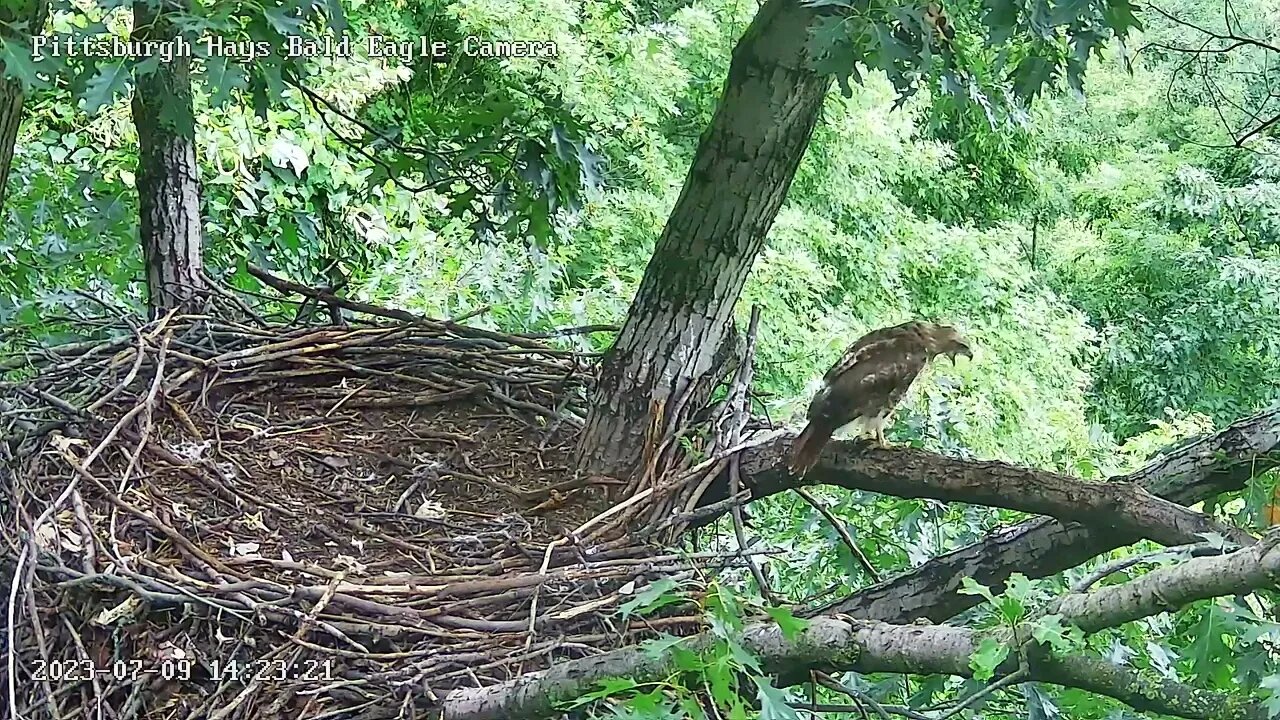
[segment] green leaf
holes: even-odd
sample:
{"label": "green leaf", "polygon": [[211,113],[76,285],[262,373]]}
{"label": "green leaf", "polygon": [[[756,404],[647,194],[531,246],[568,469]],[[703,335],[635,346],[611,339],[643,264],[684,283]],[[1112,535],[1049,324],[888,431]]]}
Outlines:
{"label": "green leaf", "polygon": [[665,606],[681,602],[686,599],[683,593],[674,592],[680,587],[676,581],[668,577],[664,577],[650,584],[637,596],[620,607],[620,613],[624,619],[634,614],[643,616]]}
{"label": "green leaf", "polygon": [[1103,20],[1116,34],[1122,38],[1131,30],[1142,30],[1143,26],[1134,14],[1134,6],[1127,0],[1108,0],[1103,12]]}
{"label": "green leaf", "polygon": [[760,703],[760,720],[799,720],[798,713],[787,703],[784,693],[770,684],[766,678],[752,677],[758,689],[757,697]]}
{"label": "green leaf", "polygon": [[664,654],[681,643],[685,639],[664,634],[657,638],[651,639],[643,643],[641,647],[646,656],[654,660],[658,659]]}
{"label": "green leaf", "polygon": [[36,62],[30,51],[24,44],[11,39],[0,36],[0,64],[3,64],[4,76],[17,79],[26,89],[48,87],[48,83],[38,75],[37,71],[42,62]]}
{"label": "green leaf", "polygon": [[872,46],[874,50],[868,55],[873,65],[889,73],[891,78],[902,78],[901,72],[897,70],[898,66],[913,57],[912,49],[896,37],[894,33],[887,26],[877,23],[871,27],[875,40]]}
{"label": "green leaf", "polygon": [[348,29],[349,25],[342,4],[341,0],[325,0],[328,11],[329,26],[336,32],[341,33]]}
{"label": "green leaf", "polygon": [[1007,581],[1005,590],[997,604],[1002,615],[1006,622],[1013,624],[1022,619],[1026,613],[1033,587],[1029,579],[1021,573],[1013,573]]}
{"label": "green leaf", "polygon": [[1090,10],[1093,0],[1062,0],[1053,8],[1048,21],[1049,25],[1054,26],[1067,25],[1086,17]]}
{"label": "green leaf", "polygon": [[39,309],[32,303],[24,303],[15,314],[15,319],[20,325],[37,326],[41,322]]}
{"label": "green leaf", "polygon": [[1052,614],[1038,618],[1032,628],[1032,635],[1038,642],[1049,645],[1056,653],[1063,654],[1072,652],[1084,647],[1084,634],[1079,628],[1072,625],[1063,626],[1061,614]]}
{"label": "green leaf", "polygon": [[725,655],[721,654],[712,658],[703,666],[703,675],[712,699],[722,706],[731,706],[738,701],[738,694],[735,689],[736,683],[736,669]]}
{"label": "green leaf", "polygon": [[292,7],[272,7],[264,10],[264,14],[269,23],[282,35],[296,35],[300,34],[301,26],[301,20],[291,16]]}
{"label": "green leaf", "polygon": [[1264,701],[1264,706],[1270,717],[1274,718],[1280,716],[1280,674],[1273,674],[1262,679],[1260,683],[1261,687],[1270,691],[1270,693]]}
{"label": "green leaf", "polygon": [[247,80],[240,63],[232,61],[228,57],[220,56],[206,59],[204,77],[210,92],[210,104],[214,107],[222,107],[230,99],[232,91],[246,87]]}
{"label": "green leaf", "polygon": [[671,657],[675,668],[679,671],[685,673],[690,673],[700,671],[706,664],[702,657],[684,645],[675,645],[670,648]]}
{"label": "green leaf", "polygon": [[737,639],[731,638],[726,641],[730,656],[739,666],[750,670],[758,674],[764,673],[757,660]]}
{"label": "green leaf", "polygon": [[847,86],[851,74],[860,79],[858,75],[857,64],[865,59],[863,53],[849,40],[848,17],[819,16],[811,25],[810,34],[807,44],[815,73],[835,75],[843,91],[850,90],[846,97],[851,96],[851,91]]}
{"label": "green leaf", "polygon": [[582,706],[603,698],[625,693],[641,687],[636,681],[628,678],[607,678],[598,682],[598,688],[575,698],[565,709],[570,709]]}
{"label": "green leaf", "polygon": [[1008,658],[1010,650],[1009,644],[998,640],[989,634],[981,642],[978,648],[971,657],[969,665],[974,673],[973,677],[977,680],[985,682],[993,677],[996,669]]}
{"label": "green leaf", "polygon": [[683,693],[679,700],[679,705],[682,712],[684,720],[705,720],[707,716],[704,710],[695,697]]}
{"label": "green leaf", "polygon": [[967,595],[977,595],[994,604],[995,598],[990,589],[985,586],[978,583],[971,577],[966,576],[962,578],[962,583],[961,587],[957,592]]}
{"label": "green leaf", "polygon": [[769,607],[764,610],[779,626],[784,636],[787,640],[793,640],[798,633],[806,629],[810,624],[809,620],[795,617],[788,608],[780,607]]}
{"label": "green leaf", "polygon": [[1225,613],[1215,604],[1209,604],[1202,609],[1200,620],[1191,628],[1195,639],[1191,648],[1192,670],[1198,680],[1204,682],[1222,682],[1230,676],[1230,666],[1227,661],[1233,654],[1224,637],[1227,633]]}
{"label": "green leaf", "polygon": [[1002,44],[1018,30],[1019,13],[1017,4],[1012,0],[983,0],[984,13],[982,22],[988,27],[989,35],[989,41],[993,44]]}
{"label": "green leaf", "polygon": [[1031,55],[1024,58],[1018,65],[1012,74],[1015,95],[1024,99],[1030,99],[1039,94],[1043,87],[1052,77],[1055,67],[1054,63],[1043,57]]}
{"label": "green leaf", "polygon": [[132,72],[134,78],[149,76],[157,71],[160,67],[163,60],[159,54],[155,54],[137,62],[133,65]]}
{"label": "green leaf", "polygon": [[117,95],[122,95],[128,87],[129,71],[124,61],[97,65],[97,71],[87,83],[84,96],[85,110],[87,114],[94,115],[101,108],[112,103]]}

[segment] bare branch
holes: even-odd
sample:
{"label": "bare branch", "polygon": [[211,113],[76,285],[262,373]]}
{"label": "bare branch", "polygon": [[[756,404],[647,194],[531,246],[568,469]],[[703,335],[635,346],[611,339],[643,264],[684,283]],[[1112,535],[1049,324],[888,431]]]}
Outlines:
{"label": "bare branch", "polygon": [[[1245,546],[1254,540],[1240,529],[1226,527],[1207,516],[1151,494],[1138,485],[1127,481],[1090,482],[1043,470],[1033,470],[994,461],[971,461],[908,448],[879,448],[860,441],[831,442],[823,451],[816,466],[802,479],[787,472],[784,462],[794,437],[783,436],[745,451],[741,470],[752,478],[753,500],[804,485],[825,484],[909,498],[928,498],[948,502],[966,502],[1049,516],[1068,522],[1077,522],[1099,530],[1148,539],[1167,545],[1183,545],[1198,542],[1205,533],[1217,532]],[[724,492],[708,491],[708,501],[720,500]]]}
{"label": "bare branch", "polygon": [[[1159,16],[1176,26],[1190,30],[1204,38],[1197,48],[1155,41],[1147,46],[1187,56],[1187,60],[1179,65],[1170,75],[1170,91],[1182,73],[1192,74],[1188,69],[1194,62],[1200,66],[1195,72],[1199,75],[1209,104],[1219,116],[1219,122],[1231,137],[1231,145],[1207,144],[1195,138],[1183,138],[1188,142],[1205,147],[1217,148],[1226,147],[1242,148],[1280,122],[1280,115],[1262,119],[1270,99],[1268,94],[1256,108],[1249,109],[1234,101],[1212,81],[1213,64],[1206,62],[1212,57],[1222,60],[1236,51],[1258,51],[1264,53],[1262,60],[1264,70],[1245,73],[1228,73],[1256,78],[1266,85],[1270,85],[1271,56],[1280,52],[1280,47],[1266,40],[1243,33],[1239,28],[1239,19],[1233,20],[1233,11],[1228,0],[1224,0],[1223,11],[1224,30],[1214,30],[1184,19],[1156,5],[1146,5],[1143,9]],[[1248,119],[1241,128],[1235,129],[1222,111],[1222,104],[1229,105]],[[1167,93],[1167,98],[1172,106],[1171,94]]]}
{"label": "bare branch", "polygon": [[[741,644],[758,658],[763,670],[770,673],[798,669],[833,669],[840,671],[972,675],[969,662],[984,635],[968,629],[945,626],[904,626],[821,616],[789,640],[775,624],[750,625],[740,637]],[[489,720],[548,717],[557,713],[557,700],[563,702],[583,695],[607,678],[626,677],[639,683],[658,682],[678,670],[670,648],[655,654],[643,646],[632,646],[593,657],[574,660],[494,686],[453,690],[443,702],[443,720]],[[1199,720],[1262,720],[1266,716],[1260,704],[1171,682],[1153,681],[1112,663],[1087,657],[1052,658],[1033,653],[1027,666],[1029,680],[1081,687],[1119,699],[1137,709]],[[681,641],[686,649],[696,652],[708,648],[713,636],[704,634]],[[1016,670],[1017,660],[1012,658],[1006,664],[1010,672]]]}
{"label": "bare branch", "polygon": [[[976,596],[959,594],[961,577],[970,577],[999,593],[1010,574],[1018,571],[1032,578],[1046,577],[1083,563],[1093,557],[1135,541],[1135,537],[1042,518],[996,530],[984,540],[935,558],[905,574],[858,592],[824,609],[860,617],[902,622],[924,617],[939,623],[981,602]],[[1136,472],[1116,479],[1140,485],[1151,493],[1188,506],[1217,495],[1241,489],[1249,479],[1280,465],[1280,406],[1239,421],[1213,436],[1195,441],[1163,454]]]}
{"label": "bare branch", "polygon": [[1187,605],[1194,601],[1227,595],[1246,594],[1256,589],[1273,585],[1275,577],[1280,573],[1280,532],[1272,532],[1260,543],[1223,556],[1192,558],[1176,565],[1158,569],[1129,582],[1100,588],[1088,593],[1067,595],[1059,604],[1056,610],[1088,633]]}
{"label": "bare branch", "polygon": [[[787,638],[776,624],[756,624],[743,631],[742,644],[759,659],[764,672],[793,674],[811,671],[844,671],[971,676],[970,659],[987,633],[951,626],[893,625],[881,622],[825,616],[812,619],[795,637]],[[1064,598],[1055,609],[1066,619],[1090,633],[1215,596],[1250,592],[1274,584],[1272,579],[1280,570],[1280,529],[1254,546],[1224,556],[1194,559],[1177,566],[1156,570],[1134,581]],[[483,720],[514,717],[546,717],[556,712],[556,700],[572,699],[588,692],[601,680],[623,676],[640,683],[655,682],[677,670],[669,648],[659,655],[640,645],[565,663],[491,687],[455,689],[443,702],[444,720]],[[1031,644],[1023,669],[1015,652],[1001,667],[1012,677],[1079,688],[1115,698],[1139,710],[1196,719],[1257,719],[1267,717],[1261,705],[1250,699],[1202,691],[1173,681],[1158,681],[1104,660],[1082,656],[1059,657]],[[696,652],[709,648],[715,636],[704,634],[683,641],[687,648]]]}

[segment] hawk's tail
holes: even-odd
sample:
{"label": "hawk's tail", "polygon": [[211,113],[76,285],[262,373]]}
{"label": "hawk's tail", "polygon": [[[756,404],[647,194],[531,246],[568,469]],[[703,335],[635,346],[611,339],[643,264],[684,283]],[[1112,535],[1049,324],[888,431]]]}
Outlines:
{"label": "hawk's tail", "polygon": [[792,474],[803,477],[815,464],[822,449],[830,438],[833,431],[830,427],[810,422],[796,438],[793,442],[789,467]]}

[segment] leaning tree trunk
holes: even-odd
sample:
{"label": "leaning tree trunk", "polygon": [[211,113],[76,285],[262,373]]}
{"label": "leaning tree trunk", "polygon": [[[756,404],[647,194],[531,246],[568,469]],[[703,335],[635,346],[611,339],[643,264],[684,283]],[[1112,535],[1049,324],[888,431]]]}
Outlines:
{"label": "leaning tree trunk", "polygon": [[[18,80],[4,77],[4,63],[0,61],[0,211],[4,207],[15,146],[23,114],[25,95],[24,87]],[[32,35],[43,30],[48,10],[48,0],[28,0],[28,2],[0,6],[0,33],[5,41],[28,45]]]}
{"label": "leaning tree trunk", "polygon": [[816,13],[793,0],[771,0],[763,6],[735,50],[720,105],[701,141],[681,194],[659,240],[624,325],[603,366],[579,446],[578,467],[586,473],[631,477],[660,441],[671,437],[709,394],[726,369],[719,360],[732,335],[734,306],[808,145],[831,80],[810,70],[807,60],[808,27]]}
{"label": "leaning tree trunk", "polygon": [[[195,153],[189,57],[175,56],[172,62],[160,63],[154,72],[138,76],[131,108],[139,142],[137,182],[140,212],[140,233],[146,268],[149,303],[153,315],[169,309],[194,310],[207,287],[202,264],[202,237],[198,170]],[[183,9],[181,0],[163,0],[159,12],[143,1],[134,4],[134,34],[137,39],[173,40],[179,31],[168,21],[166,14]]]}

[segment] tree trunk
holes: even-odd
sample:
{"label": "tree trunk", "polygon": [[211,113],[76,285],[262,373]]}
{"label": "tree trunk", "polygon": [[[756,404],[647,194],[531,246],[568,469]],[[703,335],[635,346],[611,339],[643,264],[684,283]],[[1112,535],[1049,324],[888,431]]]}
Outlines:
{"label": "tree trunk", "polygon": [[[22,120],[25,97],[24,86],[17,80],[3,77],[4,64],[0,61],[0,211],[4,207],[16,141]],[[48,13],[48,0],[33,0],[15,7],[0,7],[0,31],[6,40],[26,45],[31,35],[42,31]],[[19,25],[25,26],[20,34],[6,31]]]}
{"label": "tree trunk", "polygon": [[[189,57],[175,56],[172,62],[160,63],[153,73],[137,77],[132,112],[139,139],[139,160],[137,178],[140,214],[140,235],[146,268],[149,305],[153,314],[176,308],[184,311],[195,310],[207,287],[201,257],[202,237],[198,169],[195,156]],[[143,3],[134,4],[134,36],[139,39],[169,40],[177,37],[179,31],[167,20],[166,13],[181,9],[179,0],[166,0],[159,12]]]}
{"label": "tree trunk", "polygon": [[722,351],[732,340],[732,311],[808,145],[831,80],[810,70],[807,61],[808,26],[817,13],[793,0],[771,0],[763,6],[735,50],[723,96],[708,130],[704,133],[681,194],[659,240],[621,332],[604,363],[579,446],[578,468],[587,473],[631,477],[660,439],[669,438],[706,399],[725,370]]}

